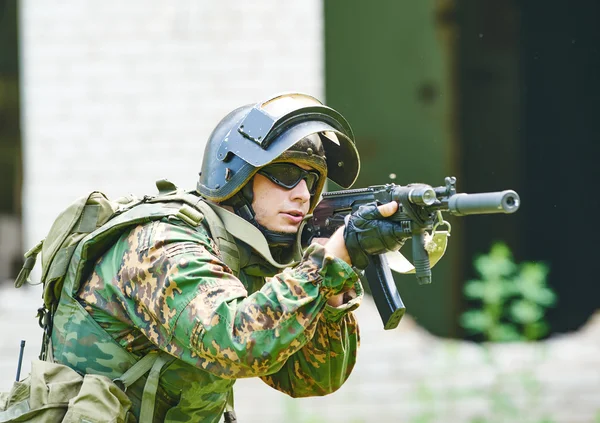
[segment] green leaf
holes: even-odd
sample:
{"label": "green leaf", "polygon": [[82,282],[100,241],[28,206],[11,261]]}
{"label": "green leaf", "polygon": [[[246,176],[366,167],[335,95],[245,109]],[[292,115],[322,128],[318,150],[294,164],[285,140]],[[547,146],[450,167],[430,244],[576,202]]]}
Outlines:
{"label": "green leaf", "polygon": [[482,299],[484,296],[485,286],[485,282],[478,280],[470,280],[465,284],[464,289],[465,294],[468,298],[473,299]]}
{"label": "green leaf", "polygon": [[506,297],[510,296],[510,291],[507,287],[505,282],[501,280],[495,279],[490,279],[484,283],[483,297],[482,298],[484,303],[491,304],[497,304],[503,302]]}
{"label": "green leaf", "polygon": [[520,289],[520,293],[523,298],[545,307],[549,307],[555,304],[556,300],[556,295],[548,287],[532,285],[524,281],[521,285]]}
{"label": "green leaf", "polygon": [[524,331],[526,339],[531,341],[540,339],[548,333],[549,327],[547,323],[543,321],[538,321],[531,324],[525,326]]}
{"label": "green leaf", "polygon": [[461,326],[473,333],[480,333],[485,332],[488,328],[492,326],[492,321],[489,315],[480,310],[470,310],[465,312],[461,315],[460,320]]}
{"label": "green leaf", "polygon": [[510,306],[509,312],[511,317],[515,322],[523,324],[527,324],[535,322],[543,318],[544,314],[544,310],[539,306],[536,303],[524,300],[517,300]]}
{"label": "green leaf", "polygon": [[526,262],[521,264],[519,275],[524,279],[530,280],[534,283],[541,285],[545,285],[549,269],[545,264],[537,262]]}
{"label": "green leaf", "polygon": [[474,261],[474,266],[483,279],[499,279],[508,276],[516,271],[516,267],[509,249],[504,243],[495,243],[492,247],[489,254],[477,257]]}
{"label": "green leaf", "polygon": [[490,329],[490,341],[497,342],[502,342],[519,341],[524,339],[514,325],[508,324],[499,324],[494,327]]}
{"label": "green leaf", "polygon": [[515,285],[519,294],[525,298],[543,306],[548,307],[554,305],[556,301],[556,296],[553,291],[548,288],[546,280],[548,272],[548,268],[545,264],[531,262],[527,262],[522,264],[520,272],[515,278]]}

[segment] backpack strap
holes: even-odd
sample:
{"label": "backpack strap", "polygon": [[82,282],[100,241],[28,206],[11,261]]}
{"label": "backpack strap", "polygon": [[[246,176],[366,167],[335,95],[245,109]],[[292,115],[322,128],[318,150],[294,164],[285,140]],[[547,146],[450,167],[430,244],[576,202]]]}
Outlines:
{"label": "backpack strap", "polygon": [[161,352],[156,359],[150,370],[144,389],[142,396],[142,401],[139,422],[154,422],[153,416],[154,412],[156,395],[159,383],[160,376],[162,368],[172,363],[176,358],[165,353]]}
{"label": "backpack strap", "polygon": [[145,198],[147,203],[180,204],[179,210],[171,214],[196,229],[204,222],[208,228],[211,236],[221,252],[221,257],[226,265],[237,275],[240,270],[240,257],[237,245],[234,238],[230,233],[219,216],[209,205],[203,198],[188,192],[179,190],[171,182],[164,180],[159,180],[156,184],[159,191],[159,196]]}
{"label": "backpack strap", "polygon": [[134,364],[124,373],[120,377],[113,380],[123,391],[126,391],[129,387],[150,370],[156,361],[158,357],[159,353],[154,351],[147,354]]}
{"label": "backpack strap", "polygon": [[161,370],[166,366],[170,365],[176,358],[164,352],[152,351],[139,360],[120,377],[113,380],[125,393],[126,389],[150,370],[143,391],[139,422],[152,422],[155,406],[156,395],[160,377]]}
{"label": "backpack strap", "polygon": [[42,251],[44,240],[41,240],[38,244],[28,251],[24,255],[25,260],[21,270],[18,275],[15,281],[15,287],[20,288],[24,283],[29,282],[29,276],[36,263],[38,254]]}
{"label": "backpack strap", "polygon": [[205,221],[214,240],[217,244],[221,253],[223,260],[228,267],[232,270],[235,275],[238,275],[240,270],[240,255],[234,238],[225,228],[225,226],[220,218],[211,207],[204,201],[200,201],[195,205],[202,213],[204,215]]}
{"label": "backpack strap", "polygon": [[234,409],[233,388],[230,388],[230,389],[227,395],[227,400],[224,415],[224,423],[236,423],[237,419],[236,414]]}

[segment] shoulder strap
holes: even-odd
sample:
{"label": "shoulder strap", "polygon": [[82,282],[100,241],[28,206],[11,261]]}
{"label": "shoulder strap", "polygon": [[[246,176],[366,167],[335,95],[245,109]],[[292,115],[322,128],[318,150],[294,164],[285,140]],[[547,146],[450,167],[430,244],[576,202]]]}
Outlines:
{"label": "shoulder strap", "polygon": [[205,201],[199,201],[196,206],[202,211],[205,218],[205,221],[211,233],[221,252],[224,262],[236,275],[239,274],[240,268],[240,258],[238,249],[234,239],[231,234],[227,231],[223,222],[211,207]]}
{"label": "shoulder strap", "polygon": [[145,374],[150,371],[143,391],[139,422],[152,422],[154,412],[156,396],[161,370],[166,366],[172,363],[176,358],[164,352],[152,351],[138,361],[121,376],[113,381],[125,392],[128,387],[139,379]]}
{"label": "shoulder strap", "polygon": [[162,369],[165,365],[167,366],[175,360],[175,357],[169,355],[161,351],[156,359],[150,370],[144,389],[142,396],[142,399],[139,422],[153,422],[153,416],[154,412],[156,395],[159,383],[160,375]]}
{"label": "shoulder strap", "polygon": [[70,295],[79,288],[80,277],[85,265],[93,256],[92,247],[97,244],[101,238],[108,237],[112,234],[118,234],[134,225],[148,222],[172,215],[176,215],[178,206],[169,204],[161,205],[149,203],[140,203],[122,213],[117,215],[99,228],[87,235],[78,243],[71,259],[68,264],[68,268],[71,276],[65,278],[63,289]]}
{"label": "shoulder strap", "polygon": [[24,257],[25,259],[23,266],[18,275],[15,281],[15,287],[19,288],[25,283],[29,281],[29,276],[31,272],[35,266],[37,259],[38,254],[42,251],[44,240],[40,240],[38,244],[25,253]]}
{"label": "shoulder strap", "polygon": [[227,395],[227,400],[224,415],[224,423],[236,423],[237,419],[236,414],[234,409],[234,405],[233,394],[234,396],[233,388],[230,388],[230,389]]}
{"label": "shoulder strap", "polygon": [[[213,239],[217,245],[221,253],[222,258],[226,265],[237,275],[240,270],[240,256],[237,245],[234,238],[222,220],[208,204],[204,199],[194,194],[181,191],[168,191],[160,184],[166,181],[158,181],[157,184],[161,193],[157,196],[147,200],[150,203],[171,203],[180,204],[179,209],[174,215],[191,226],[196,228],[205,223]],[[165,185],[167,188],[171,185]]]}

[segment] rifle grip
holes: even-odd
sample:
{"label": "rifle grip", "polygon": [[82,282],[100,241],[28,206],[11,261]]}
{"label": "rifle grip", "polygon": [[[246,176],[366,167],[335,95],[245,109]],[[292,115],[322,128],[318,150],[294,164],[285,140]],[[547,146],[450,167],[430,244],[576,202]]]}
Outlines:
{"label": "rifle grip", "polygon": [[369,263],[365,271],[365,276],[369,285],[371,292],[379,313],[384,325],[384,329],[389,330],[397,327],[405,312],[405,308],[395,284],[392,274],[384,254],[375,255],[369,256]]}
{"label": "rifle grip", "polygon": [[417,232],[413,232],[412,239],[412,245],[413,265],[415,266],[416,276],[419,284],[427,284],[431,283],[431,269],[429,256],[424,247],[424,231],[419,231]]}

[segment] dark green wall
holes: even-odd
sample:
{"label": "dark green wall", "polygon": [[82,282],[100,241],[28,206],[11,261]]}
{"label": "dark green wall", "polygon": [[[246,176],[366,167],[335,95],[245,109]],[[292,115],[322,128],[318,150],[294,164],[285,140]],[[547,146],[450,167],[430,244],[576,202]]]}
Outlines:
{"label": "dark green wall", "polygon": [[[495,191],[511,188],[517,191],[522,199],[522,207],[515,215],[471,216],[465,219],[462,227],[464,268],[463,281],[478,277],[472,265],[472,258],[488,251],[495,240],[505,242],[513,252],[518,260],[530,260],[523,254],[524,246],[522,228],[525,224],[523,210],[529,203],[527,196],[523,191],[523,181],[526,167],[521,150],[521,139],[522,115],[519,50],[521,27],[518,3],[513,0],[495,1],[464,0],[456,2],[456,23],[459,33],[456,51],[457,94],[460,106],[456,114],[457,134],[460,140],[460,156],[458,161],[463,177],[462,189],[468,192]],[[462,308],[481,307],[479,302],[469,303],[464,299]]]}
{"label": "dark green wall", "polygon": [[2,0],[0,4],[0,182],[0,213],[7,214],[20,214],[21,204],[21,144],[20,127],[19,72],[18,64],[19,60],[18,47],[17,0]]}
{"label": "dark green wall", "polygon": [[[455,173],[451,133],[449,126],[452,101],[449,67],[434,1],[368,2],[357,0],[325,0],[326,103],[345,115],[353,127],[362,161],[361,174],[355,187],[359,187],[390,182],[389,174],[396,174],[395,182],[402,184],[419,181],[442,186],[444,177]],[[433,270],[433,284],[419,287],[413,275],[397,276],[396,281],[409,313],[430,330],[441,335],[453,335],[456,331],[453,318],[458,302],[456,285],[455,249]]]}

